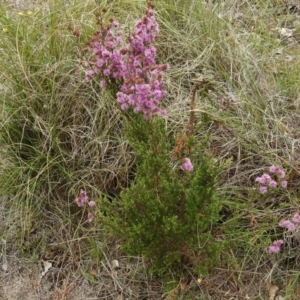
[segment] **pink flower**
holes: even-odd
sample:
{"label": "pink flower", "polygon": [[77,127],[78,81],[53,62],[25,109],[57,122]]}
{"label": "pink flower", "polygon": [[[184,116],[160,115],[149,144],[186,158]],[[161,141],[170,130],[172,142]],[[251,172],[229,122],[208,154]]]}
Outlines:
{"label": "pink flower", "polygon": [[269,252],[270,254],[274,253],[278,253],[280,250],[280,246],[285,242],[282,240],[276,240],[276,242],[275,240],[271,246],[269,246]]}
{"label": "pink flower", "polygon": [[298,225],[299,227],[300,225],[300,216],[297,212],[295,215],[294,213],[294,217],[293,215],[292,221]]}
{"label": "pink flower", "polygon": [[92,213],[88,213],[88,222],[91,223],[92,222],[94,217]]}
{"label": "pink flower", "polygon": [[274,246],[269,246],[269,252],[270,254],[274,253],[278,253],[280,251],[280,247]]}
{"label": "pink flower", "polygon": [[267,192],[267,187],[263,186],[260,186],[259,190],[261,194],[263,194]]}
{"label": "pink flower", "polygon": [[285,177],[285,173],[284,170],[277,166],[273,165],[269,168],[269,172],[271,173],[275,173],[279,176],[278,177],[283,179]]}
{"label": "pink flower", "polygon": [[76,197],[75,200],[75,201],[78,206],[79,207],[83,207],[84,205],[84,204],[81,199],[80,197]]}
{"label": "pink flower", "polygon": [[80,193],[79,197],[76,197],[75,201],[79,207],[83,207],[88,200],[88,197],[86,193],[82,188],[80,191]]}
{"label": "pink flower", "polygon": [[264,185],[267,184],[272,180],[269,174],[264,173],[261,177],[257,177],[255,180],[255,182],[257,182]]}
{"label": "pink flower", "polygon": [[285,174],[284,170],[280,169],[277,171],[277,175],[280,176],[278,177],[283,179],[285,176]]}
{"label": "pink flower", "polygon": [[96,203],[95,201],[91,201],[87,204],[91,207],[93,207],[97,204]]}
{"label": "pink flower", "polygon": [[[265,186],[269,186],[271,188],[276,188],[278,185],[277,181],[272,179],[272,178],[269,174],[265,173],[260,177],[255,178],[255,182],[260,184],[261,185],[259,189],[261,194],[263,194],[267,192],[267,187]],[[269,172],[271,173],[275,173],[276,176],[282,179],[283,179],[285,177],[285,173],[280,167],[273,165],[271,167],[270,165]],[[281,180],[280,185],[282,186],[280,187],[286,188],[287,186],[287,181],[283,180]]]}
{"label": "pink flower", "polygon": [[269,183],[269,187],[272,188],[276,188],[277,184],[277,182],[273,180],[272,179]]}
{"label": "pink flower", "polygon": [[85,204],[86,201],[87,203],[88,197],[86,193],[82,188],[80,191],[80,196],[82,200]]}
{"label": "pink flower", "polygon": [[88,70],[86,73],[85,78],[86,76],[86,81],[90,81],[95,74],[95,71],[93,70]]}
{"label": "pink flower", "polygon": [[193,166],[190,159],[189,158],[185,158],[183,159],[183,163],[180,167],[181,170],[190,172],[191,171],[193,170]]}
{"label": "pink flower", "polygon": [[283,240],[277,240],[273,242],[273,245],[276,246],[280,247],[284,242]]}
{"label": "pink flower", "polygon": [[272,173],[277,173],[278,169],[278,167],[273,165],[271,167],[270,165],[269,172]]}
{"label": "pink flower", "polygon": [[122,103],[121,105],[121,109],[124,110],[128,109],[129,107],[130,106],[126,103]]}
{"label": "pink flower", "polygon": [[[99,73],[106,77],[113,79],[119,79],[120,88],[117,94],[117,100],[120,104],[122,109],[132,108],[135,113],[143,113],[145,118],[149,119],[156,115],[164,116],[167,113],[159,107],[161,101],[166,96],[165,85],[163,81],[164,70],[168,69],[168,65],[164,64],[160,65],[156,64],[156,49],[153,43],[156,36],[159,31],[153,10],[148,9],[145,16],[136,23],[134,33],[127,38],[128,44],[124,46],[122,44],[122,31],[118,29],[119,25],[116,21],[112,20],[107,26],[102,26],[100,30],[94,33],[92,40],[88,42],[87,51],[91,51],[94,56],[87,65],[95,68],[86,72],[86,80],[90,80]],[[105,84],[100,83],[102,87]]]}
{"label": "pink flower", "polygon": [[261,183],[264,184],[268,183],[272,180],[269,174],[264,173],[261,177],[263,182]]}
{"label": "pink flower", "polygon": [[285,228],[286,228],[290,231],[293,231],[295,228],[295,224],[288,220],[283,220],[279,222],[279,226]]}
{"label": "pink flower", "polygon": [[255,180],[255,182],[262,184],[263,184],[263,179],[261,177],[257,177]]}
{"label": "pink flower", "polygon": [[282,186],[280,187],[286,188],[287,186],[287,181],[283,180],[284,181],[281,181],[280,185]]}
{"label": "pink flower", "polygon": [[113,27],[118,27],[119,25],[120,24],[116,21],[113,21],[112,24]]}
{"label": "pink flower", "polygon": [[111,73],[110,69],[105,69],[103,72],[103,73],[105,76],[109,76]]}

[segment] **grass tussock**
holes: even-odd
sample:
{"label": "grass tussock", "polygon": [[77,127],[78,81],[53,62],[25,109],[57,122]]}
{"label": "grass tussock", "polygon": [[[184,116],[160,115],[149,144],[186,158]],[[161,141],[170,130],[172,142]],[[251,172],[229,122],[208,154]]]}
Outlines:
{"label": "grass tussock", "polygon": [[[171,66],[166,75],[168,94],[165,101],[167,112],[166,127],[170,136],[177,136],[181,134],[189,116],[192,93],[198,80],[204,81],[208,87],[196,91],[195,120],[195,139],[207,141],[207,151],[226,166],[218,181],[218,192],[223,198],[221,239],[229,242],[220,265],[207,277],[190,272],[186,279],[176,280],[171,276],[160,282],[145,272],[145,266],[150,263],[140,258],[124,257],[115,238],[96,226],[88,225],[84,213],[73,204],[81,188],[85,189],[92,200],[104,196],[110,199],[118,197],[123,188],[128,186],[134,177],[134,154],[124,134],[123,116],[113,94],[102,90],[98,81],[86,82],[82,63],[85,59],[82,49],[95,30],[96,16],[103,7],[108,8],[107,16],[112,16],[119,21],[123,31],[130,33],[136,20],[146,10],[144,1],[79,1],[59,2],[18,9],[2,5],[0,9],[0,94],[1,116],[0,136],[1,148],[1,187],[3,220],[0,231],[4,240],[11,241],[17,237],[19,246],[32,256],[47,252],[49,245],[63,245],[63,251],[68,253],[64,261],[76,256],[76,261],[85,261],[89,267],[103,266],[91,274],[79,263],[73,264],[75,271],[81,270],[91,282],[97,278],[105,279],[112,269],[107,267],[116,256],[127,269],[121,269],[122,275],[108,284],[124,295],[137,297],[159,297],[165,293],[166,299],[225,299],[234,295],[256,299],[267,299],[270,284],[280,286],[280,295],[293,299],[299,289],[299,267],[297,249],[299,242],[297,235],[287,235],[278,225],[279,220],[291,217],[299,208],[299,107],[299,36],[300,6],[296,12],[283,1],[218,1],[170,0],[156,3],[156,17],[161,27],[156,43],[159,63],[167,63]],[[267,172],[270,165],[281,165],[287,173],[288,189],[279,189],[265,196],[258,193],[255,178]],[[272,242],[283,236],[287,242],[279,255],[271,255],[266,251]],[[112,299],[111,291],[102,290],[101,297]],[[102,237],[103,243],[94,242]]]}
{"label": "grass tussock", "polygon": [[[109,194],[117,193],[120,188],[127,184],[127,178],[133,159],[128,145],[122,136],[121,117],[111,95],[101,94],[97,83],[86,84],[80,62],[81,50],[87,34],[91,31],[91,27],[80,25],[94,16],[94,12],[86,4],[67,10],[61,10],[61,3],[50,7],[48,11],[38,10],[29,15],[21,15],[14,11],[8,12],[1,22],[3,27],[7,29],[1,40],[1,65],[3,96],[1,100],[2,112],[1,139],[4,155],[3,178],[11,178],[3,182],[3,193],[16,196],[19,203],[29,201],[36,205],[47,203],[51,205],[53,198],[61,201],[72,202],[80,188],[90,189],[90,195],[96,196],[102,193]],[[83,34],[78,39],[72,32],[77,29]],[[83,8],[87,13],[78,14]]]}

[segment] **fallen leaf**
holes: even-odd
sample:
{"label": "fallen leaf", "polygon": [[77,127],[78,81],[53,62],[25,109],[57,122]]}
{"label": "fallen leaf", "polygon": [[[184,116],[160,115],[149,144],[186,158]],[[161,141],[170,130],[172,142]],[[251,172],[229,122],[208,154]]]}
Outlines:
{"label": "fallen leaf", "polygon": [[116,259],[112,260],[111,265],[112,269],[117,268],[119,268],[119,264],[118,260],[114,260]]}
{"label": "fallen leaf", "polygon": [[279,34],[281,38],[283,38],[292,37],[295,31],[295,29],[284,28],[280,28],[279,30]]}
{"label": "fallen leaf", "polygon": [[277,123],[279,127],[287,133],[290,134],[291,132],[291,131],[286,125],[281,122],[279,122]]}
{"label": "fallen leaf", "polygon": [[90,270],[90,272],[89,273],[94,276],[98,276],[99,274],[100,273],[96,270],[92,270],[94,269]]}
{"label": "fallen leaf", "polygon": [[279,289],[278,286],[270,284],[268,284],[267,287],[269,294],[269,300],[275,300],[276,294]]}
{"label": "fallen leaf", "polygon": [[8,264],[7,263],[3,263],[2,265],[2,269],[5,273],[8,269]]}
{"label": "fallen leaf", "polygon": [[52,266],[52,263],[51,262],[42,260],[44,270],[41,274],[41,277],[43,277],[48,271]]}

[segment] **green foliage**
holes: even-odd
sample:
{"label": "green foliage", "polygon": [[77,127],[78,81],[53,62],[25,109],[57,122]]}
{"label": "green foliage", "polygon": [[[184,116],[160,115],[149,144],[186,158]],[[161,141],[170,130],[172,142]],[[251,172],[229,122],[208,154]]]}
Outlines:
{"label": "green foliage", "polygon": [[173,162],[170,156],[172,149],[168,138],[164,120],[158,117],[148,121],[139,116],[133,116],[128,122],[126,128],[129,140],[135,152],[136,158],[136,177],[131,186],[123,191],[119,200],[103,200],[102,209],[102,219],[115,233],[124,239],[123,249],[130,255],[143,255],[152,260],[151,272],[158,274],[163,273],[170,269],[175,272],[181,270],[184,264],[192,265],[194,269],[203,273],[214,266],[215,261],[218,257],[222,248],[212,235],[211,230],[216,224],[219,219],[219,213],[221,206],[220,200],[216,196],[216,182],[219,169],[214,164],[214,160],[200,151],[191,156],[195,168],[190,174],[179,169],[180,162]]}

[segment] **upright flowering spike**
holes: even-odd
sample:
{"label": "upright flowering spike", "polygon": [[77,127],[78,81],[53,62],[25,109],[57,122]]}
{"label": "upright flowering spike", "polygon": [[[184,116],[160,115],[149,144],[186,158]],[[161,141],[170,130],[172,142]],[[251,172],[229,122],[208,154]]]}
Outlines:
{"label": "upright flowering spike", "polygon": [[99,82],[103,88],[111,79],[117,80],[121,87],[117,93],[117,100],[120,104],[123,110],[130,108],[136,113],[140,112],[144,114],[145,118],[149,119],[156,115],[164,116],[167,112],[159,107],[162,100],[166,95],[165,84],[163,81],[163,73],[169,66],[165,64],[161,65],[157,65],[155,61],[156,53],[156,49],[153,43],[159,29],[152,9],[148,9],[144,17],[136,23],[134,33],[128,37],[128,44],[124,46],[122,36],[123,32],[121,30],[117,31],[119,24],[115,21],[111,19],[109,25],[103,27],[94,34],[94,38],[89,42],[87,49],[93,53],[95,59],[86,65],[94,67],[86,72],[86,80],[90,80],[96,75],[100,74],[106,79]]}

